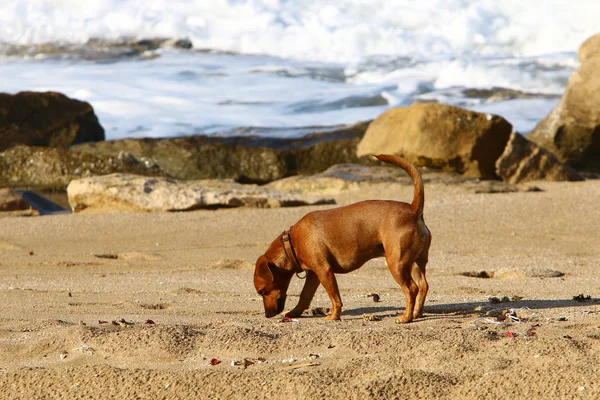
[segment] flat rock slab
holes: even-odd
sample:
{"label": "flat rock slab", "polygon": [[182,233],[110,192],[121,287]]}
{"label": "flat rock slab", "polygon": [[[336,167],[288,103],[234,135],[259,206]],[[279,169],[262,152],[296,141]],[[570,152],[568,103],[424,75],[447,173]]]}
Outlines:
{"label": "flat rock slab", "polygon": [[[298,175],[289,177],[271,182],[265,186],[270,189],[316,195],[335,195],[347,190],[359,190],[370,185],[385,183],[407,185],[412,186],[412,181],[406,173],[399,168],[383,166],[370,166],[354,164],[337,164],[321,173],[313,175]],[[540,191],[542,190],[534,186],[519,185],[495,180],[482,180],[465,176],[433,169],[424,168],[420,170],[424,184],[436,183],[455,186],[464,188],[468,192],[485,194]]]}
{"label": "flat rock slab", "polygon": [[243,185],[230,180],[210,180],[180,181],[172,179],[147,177],[129,174],[112,174],[74,180],[68,185],[67,190],[69,203],[74,212],[124,212],[183,211],[228,207],[250,207],[267,208],[322,204],[331,204],[335,201],[327,198],[273,190],[255,185]]}
{"label": "flat rock slab", "polygon": [[123,155],[110,156],[68,151],[66,149],[18,145],[7,150],[0,152],[0,187],[22,187],[33,188],[37,190],[44,190],[50,188],[64,190],[71,180],[98,175],[104,175],[112,173],[126,173],[139,175],[160,176],[166,176],[162,171],[153,165],[149,165],[127,157]]}
{"label": "flat rock slab", "polygon": [[379,166],[375,166],[371,167],[362,165],[345,163],[346,164],[337,164],[320,173],[312,175],[300,175],[292,176],[271,182],[265,186],[271,189],[306,194],[321,194],[335,195],[345,190],[357,190],[363,185],[383,182],[402,183],[412,185],[412,181],[404,171],[398,168]]}

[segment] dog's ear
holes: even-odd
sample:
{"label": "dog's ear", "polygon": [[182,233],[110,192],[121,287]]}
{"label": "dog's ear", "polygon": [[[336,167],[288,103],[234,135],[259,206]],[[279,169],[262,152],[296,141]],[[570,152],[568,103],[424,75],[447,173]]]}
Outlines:
{"label": "dog's ear", "polygon": [[267,282],[273,282],[274,278],[273,274],[269,267],[269,264],[267,260],[264,256],[260,256],[256,263],[255,273],[254,275],[255,279],[258,278]]}

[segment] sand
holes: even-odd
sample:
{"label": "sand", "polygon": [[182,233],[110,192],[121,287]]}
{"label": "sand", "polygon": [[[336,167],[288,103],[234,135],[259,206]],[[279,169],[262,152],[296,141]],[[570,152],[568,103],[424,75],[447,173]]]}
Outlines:
{"label": "sand", "polygon": [[[543,192],[477,194],[463,186],[434,183],[426,185],[426,221],[433,235],[428,276],[431,287],[424,318],[409,324],[397,324],[395,318],[404,306],[403,295],[381,260],[373,260],[356,272],[338,277],[344,308],[341,322],[325,321],[319,316],[308,315],[291,322],[281,322],[281,317],[266,319],[252,282],[254,262],[275,236],[308,211],[329,206],[276,209],[230,209],[181,213],[68,215],[0,218],[0,398],[7,399],[394,399],[572,398],[593,399],[600,397],[599,367],[600,345],[600,245],[600,180],[577,183],[538,183]],[[370,198],[412,199],[412,187],[405,185],[381,184],[336,195],[339,205]],[[285,309],[291,309],[297,300],[303,282],[294,277]],[[311,307],[331,307],[328,298],[320,287]],[[495,276],[488,279],[462,275],[473,271]],[[549,277],[554,270],[565,274],[559,277]],[[491,295],[499,299],[503,303],[490,303]],[[381,300],[374,303],[372,293],[377,293]]]}

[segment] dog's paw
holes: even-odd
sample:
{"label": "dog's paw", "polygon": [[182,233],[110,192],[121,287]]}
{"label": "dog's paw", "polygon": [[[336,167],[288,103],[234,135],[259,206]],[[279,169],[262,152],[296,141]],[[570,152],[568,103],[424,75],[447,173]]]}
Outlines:
{"label": "dog's paw", "polygon": [[297,318],[301,316],[302,314],[303,313],[295,310],[292,310],[285,314],[285,317],[293,318]]}
{"label": "dog's paw", "polygon": [[324,320],[331,321],[340,321],[341,319],[339,315],[333,315],[334,314],[324,317]]}
{"label": "dog's paw", "polygon": [[413,319],[412,315],[408,315],[402,314],[402,315],[396,318],[396,323],[400,323],[404,324],[406,323],[410,323]]}

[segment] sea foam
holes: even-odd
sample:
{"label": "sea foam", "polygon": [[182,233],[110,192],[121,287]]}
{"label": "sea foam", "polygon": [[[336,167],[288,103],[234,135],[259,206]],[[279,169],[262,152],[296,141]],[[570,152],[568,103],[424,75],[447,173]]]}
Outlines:
{"label": "sea foam", "polygon": [[[418,101],[436,101],[503,115],[525,134],[554,107],[577,63],[576,49],[588,37],[596,33],[600,2],[552,0],[542,2],[507,0],[339,0],[331,3],[318,0],[186,0],[154,1],[132,0],[0,0],[0,91],[55,90],[92,103],[110,140],[126,137],[157,137],[235,132],[238,127],[271,127],[280,128],[347,123],[374,118],[385,109]],[[11,46],[33,46],[43,44],[84,44],[90,40],[144,39],[157,37],[190,39],[196,51],[156,50],[147,58],[124,57],[104,60],[86,60],[71,56],[51,56],[38,49],[32,59],[29,53],[8,57]],[[470,88],[491,89],[500,87],[526,93],[525,98],[502,99],[464,95]],[[303,130],[263,129],[266,135],[294,134]]]}

